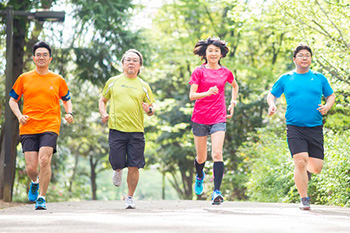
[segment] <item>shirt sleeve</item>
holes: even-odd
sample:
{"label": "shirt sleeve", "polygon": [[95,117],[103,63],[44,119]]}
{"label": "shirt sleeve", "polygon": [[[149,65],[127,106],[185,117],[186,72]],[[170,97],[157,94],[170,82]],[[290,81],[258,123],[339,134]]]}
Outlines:
{"label": "shirt sleeve", "polygon": [[320,74],[323,78],[323,84],[322,91],[324,96],[327,97],[334,93],[334,92],[329,83],[327,79],[324,75]]}
{"label": "shirt sleeve", "polygon": [[277,80],[273,86],[270,91],[271,94],[278,98],[283,94],[284,90],[283,84],[284,76],[284,75],[282,76]]}
{"label": "shirt sleeve", "polygon": [[10,97],[15,98],[13,99],[19,100],[21,97],[23,93],[23,77],[22,75],[18,77],[10,92]]}
{"label": "shirt sleeve", "polygon": [[229,82],[231,84],[233,82],[234,78],[233,73],[229,70],[227,68],[228,73],[227,78],[227,82]]}
{"label": "shirt sleeve", "polygon": [[102,95],[104,98],[109,100],[111,97],[111,89],[114,83],[113,81],[112,83],[110,78],[105,85],[103,91],[102,90]]}
{"label": "shirt sleeve", "polygon": [[[152,104],[154,101],[154,96],[152,91],[150,87],[146,82],[144,88],[146,88],[145,93],[146,94],[143,101],[149,104]],[[147,90],[147,93],[146,91]]]}
{"label": "shirt sleeve", "polygon": [[190,85],[195,84],[199,85],[200,80],[201,76],[201,72],[199,67],[197,67],[193,72],[190,79],[189,83]]}
{"label": "shirt sleeve", "polygon": [[60,81],[59,94],[60,97],[63,101],[67,101],[71,99],[70,94],[66,81],[61,77]]}

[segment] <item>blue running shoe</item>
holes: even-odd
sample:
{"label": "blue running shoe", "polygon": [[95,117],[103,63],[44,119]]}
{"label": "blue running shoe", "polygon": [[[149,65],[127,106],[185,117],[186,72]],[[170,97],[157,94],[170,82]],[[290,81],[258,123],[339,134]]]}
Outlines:
{"label": "blue running shoe", "polygon": [[214,190],[213,194],[212,195],[212,205],[220,205],[223,201],[224,203],[224,199],[220,191],[218,190]]}
{"label": "blue running shoe", "polygon": [[28,197],[29,201],[35,202],[37,199],[39,194],[38,191],[39,187],[39,183],[35,184],[36,183],[31,182],[30,188],[28,193]]}
{"label": "blue running shoe", "polygon": [[36,200],[35,210],[44,210],[48,209],[46,207],[46,202],[44,198],[41,197]]}
{"label": "blue running shoe", "polygon": [[203,176],[200,180],[198,177],[198,175],[196,175],[196,179],[194,187],[196,195],[202,195],[203,193],[203,183],[205,175],[204,170],[203,172]]}

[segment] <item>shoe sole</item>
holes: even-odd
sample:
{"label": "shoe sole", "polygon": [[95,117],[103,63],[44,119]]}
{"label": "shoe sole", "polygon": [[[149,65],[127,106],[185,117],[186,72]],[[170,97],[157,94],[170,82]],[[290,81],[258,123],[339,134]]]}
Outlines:
{"label": "shoe sole", "polygon": [[217,197],[212,201],[212,205],[219,205],[224,202],[224,201],[223,197],[219,196]]}
{"label": "shoe sole", "polygon": [[299,207],[300,210],[311,210],[311,207]]}
{"label": "shoe sole", "polygon": [[47,208],[43,207],[39,207],[41,206],[35,208],[37,209],[34,210],[47,210]]}
{"label": "shoe sole", "polygon": [[134,207],[130,206],[129,206],[127,206],[126,209],[136,209],[135,205]]}

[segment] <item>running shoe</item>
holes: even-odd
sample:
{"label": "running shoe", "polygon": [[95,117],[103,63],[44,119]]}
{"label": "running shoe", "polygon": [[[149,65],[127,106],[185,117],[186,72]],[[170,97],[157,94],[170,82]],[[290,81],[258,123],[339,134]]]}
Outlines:
{"label": "running shoe", "polygon": [[44,198],[40,197],[36,200],[35,210],[47,210],[46,206],[46,202]]}
{"label": "running shoe", "polygon": [[39,191],[39,183],[35,183],[31,182],[30,188],[28,193],[28,197],[29,201],[35,202],[37,199],[39,194],[38,189]]}
{"label": "running shoe", "polygon": [[220,191],[218,190],[214,190],[212,196],[212,205],[220,205],[223,201],[224,203],[224,199]]}
{"label": "running shoe", "polygon": [[301,199],[301,203],[299,207],[301,210],[311,210],[310,204],[310,200],[309,197],[304,197],[302,198]]}
{"label": "running shoe", "polygon": [[118,187],[121,185],[122,181],[122,170],[117,170],[113,172],[113,178],[112,176],[113,184]]}
{"label": "running shoe", "polygon": [[204,188],[203,187],[203,183],[205,175],[204,171],[203,170],[203,174],[202,178],[198,178],[198,175],[196,175],[196,179],[194,187],[196,195],[202,195],[203,193]]}
{"label": "running shoe", "polygon": [[125,201],[126,209],[135,209],[136,207],[136,205],[132,197],[130,196],[128,196]]}

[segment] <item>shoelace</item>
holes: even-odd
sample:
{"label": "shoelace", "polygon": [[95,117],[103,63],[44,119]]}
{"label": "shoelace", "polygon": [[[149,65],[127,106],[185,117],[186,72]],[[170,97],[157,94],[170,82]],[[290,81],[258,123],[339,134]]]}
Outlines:
{"label": "shoelace", "polygon": [[31,188],[31,192],[34,193],[35,193],[37,188],[38,184],[32,184]]}

